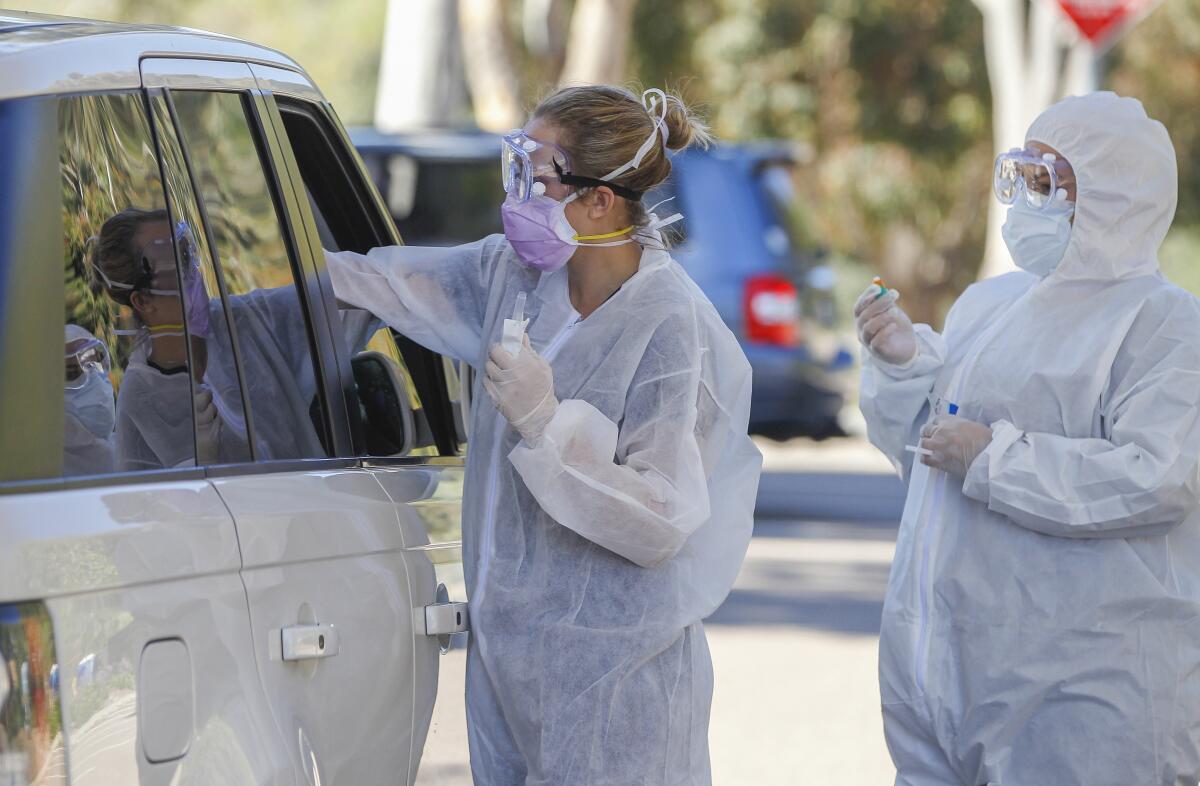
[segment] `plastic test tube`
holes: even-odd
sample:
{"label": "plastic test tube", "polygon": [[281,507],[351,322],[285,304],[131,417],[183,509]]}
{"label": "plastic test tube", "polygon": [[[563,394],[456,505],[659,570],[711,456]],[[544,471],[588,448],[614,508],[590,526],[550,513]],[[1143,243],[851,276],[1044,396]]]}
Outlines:
{"label": "plastic test tube", "polygon": [[877,300],[887,294],[888,288],[885,282],[879,276],[875,276],[872,280],[872,284],[880,287],[880,290],[874,299]]}
{"label": "plastic test tube", "polygon": [[910,445],[905,447],[906,451],[919,455],[926,456],[932,456],[933,452],[927,449],[916,446]]}
{"label": "plastic test tube", "polygon": [[523,291],[517,294],[512,318],[504,320],[501,344],[502,348],[514,357],[519,354],[523,345],[523,337],[528,321],[524,316],[524,310],[528,294]]}

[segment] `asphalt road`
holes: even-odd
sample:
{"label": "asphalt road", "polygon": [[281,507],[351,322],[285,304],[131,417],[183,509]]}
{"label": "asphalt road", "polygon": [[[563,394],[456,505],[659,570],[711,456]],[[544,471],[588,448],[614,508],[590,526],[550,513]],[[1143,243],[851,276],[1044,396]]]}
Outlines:
{"label": "asphalt road", "polygon": [[[754,538],[734,591],[706,625],[716,678],[710,734],[714,784],[737,786],[889,786],[895,776],[882,737],[877,684],[877,635],[896,529],[889,511],[898,501],[896,487],[860,477],[824,478],[788,473],[765,474]],[[439,701],[418,780],[419,786],[466,786],[470,784],[462,700],[465,655],[460,651],[443,656]],[[854,521],[837,516],[865,510],[872,520]]]}

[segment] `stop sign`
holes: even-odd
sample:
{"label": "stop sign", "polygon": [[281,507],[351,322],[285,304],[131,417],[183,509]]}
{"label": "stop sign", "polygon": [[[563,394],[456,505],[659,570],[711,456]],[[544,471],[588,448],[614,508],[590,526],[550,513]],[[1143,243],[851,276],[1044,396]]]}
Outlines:
{"label": "stop sign", "polygon": [[1075,24],[1083,36],[1095,45],[1108,42],[1113,36],[1162,0],[1058,0],[1058,3]]}

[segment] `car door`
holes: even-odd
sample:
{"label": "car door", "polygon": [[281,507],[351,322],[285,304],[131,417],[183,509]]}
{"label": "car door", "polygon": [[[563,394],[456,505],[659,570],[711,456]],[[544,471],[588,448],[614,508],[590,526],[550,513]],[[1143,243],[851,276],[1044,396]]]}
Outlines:
{"label": "car door", "polygon": [[[380,328],[367,346],[390,357],[409,391],[414,415],[415,443],[406,453],[384,453],[371,449],[370,440],[355,439],[355,451],[395,504],[407,559],[414,608],[445,602],[457,609],[466,602],[461,553],[461,509],[465,431],[457,407],[459,383],[452,363],[392,331]],[[333,112],[302,75],[261,65],[251,66],[261,87],[268,93],[267,111],[279,130],[285,169],[292,171],[301,224],[306,226],[319,283],[331,294],[321,249],[366,251],[375,246],[398,242],[391,220]],[[418,762],[426,782],[466,772],[465,713],[464,709],[465,633],[453,638],[422,636],[419,629],[415,642],[415,705],[413,751],[410,779],[416,780]],[[363,423],[355,432],[374,428],[377,424]],[[345,349],[350,343],[341,339],[335,346]],[[336,331],[341,322],[330,320]]]}
{"label": "car door", "polygon": [[223,376],[238,380],[240,396],[216,384],[224,403],[221,425],[245,424],[247,459],[211,465],[207,472],[237,527],[257,665],[275,722],[305,783],[405,783],[413,739],[414,621],[408,562],[394,502],[354,455],[329,318],[344,324],[352,346],[362,346],[372,329],[368,315],[328,313],[308,258],[296,252],[304,230],[293,225],[292,188],[278,168],[278,140],[270,121],[264,122],[264,98],[246,64],[159,59],[143,61],[143,80],[161,92],[166,112],[155,114],[155,122],[175,131],[201,214],[194,245],[207,248],[223,303],[210,322],[229,327],[228,351],[221,356],[220,336],[208,356],[230,367]]}
{"label": "car door", "polygon": [[13,670],[11,701],[0,701],[0,780],[6,783],[67,782],[79,786],[115,784],[297,783],[257,677],[234,519],[197,464],[190,386],[194,360],[177,330],[157,331],[159,316],[179,309],[181,283],[168,198],[143,91],[129,90],[0,102],[0,126],[22,128],[19,137],[4,137],[0,171],[28,174],[19,193],[0,192],[5,234],[0,334],[4,339],[0,422],[0,664]]}

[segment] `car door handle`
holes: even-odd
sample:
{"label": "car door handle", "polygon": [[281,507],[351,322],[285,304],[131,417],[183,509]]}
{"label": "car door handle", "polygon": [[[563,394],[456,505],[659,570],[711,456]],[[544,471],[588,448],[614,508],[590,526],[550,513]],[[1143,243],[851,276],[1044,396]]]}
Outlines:
{"label": "car door handle", "polygon": [[282,640],[282,657],[284,661],[297,661],[328,658],[340,653],[340,639],[338,631],[335,626],[327,624],[315,624],[313,625],[297,625],[283,628],[281,632]]}
{"label": "car door handle", "polygon": [[464,602],[442,602],[424,606],[425,616],[425,635],[434,636],[445,636],[468,631],[469,627],[468,603]]}

